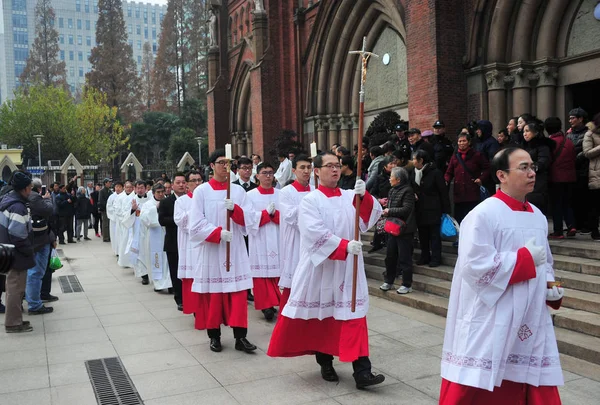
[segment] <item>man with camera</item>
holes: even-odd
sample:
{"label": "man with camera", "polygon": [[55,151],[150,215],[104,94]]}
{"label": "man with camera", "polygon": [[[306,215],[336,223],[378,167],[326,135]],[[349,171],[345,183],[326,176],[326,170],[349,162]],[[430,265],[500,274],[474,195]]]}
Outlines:
{"label": "man with camera", "polygon": [[22,171],[14,171],[10,183],[12,189],[5,194],[0,201],[0,243],[10,244],[14,246],[14,260],[6,276],[6,306],[5,327],[6,333],[14,333],[29,332],[33,330],[29,322],[23,322],[21,308],[21,303],[26,286],[27,270],[35,265],[35,259],[33,245],[33,233],[28,204],[28,198],[32,189],[32,179]]}
{"label": "man with camera", "polygon": [[28,198],[33,230],[33,246],[35,254],[35,265],[27,270],[26,299],[28,303],[28,313],[32,315],[49,313],[53,312],[53,308],[44,306],[41,297],[42,280],[45,274],[49,259],[52,247],[56,246],[56,237],[49,227],[49,222],[53,212],[53,207],[51,195],[48,191],[42,196],[42,183],[40,178],[34,178],[32,182],[32,190]]}

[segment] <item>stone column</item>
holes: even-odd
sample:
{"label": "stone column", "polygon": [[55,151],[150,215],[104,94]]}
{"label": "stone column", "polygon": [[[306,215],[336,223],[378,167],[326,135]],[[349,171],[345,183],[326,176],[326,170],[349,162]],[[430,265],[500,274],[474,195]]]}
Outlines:
{"label": "stone column", "polygon": [[[349,125],[350,131],[352,135],[352,143],[351,141],[352,146],[358,143],[358,114],[352,114],[352,115],[349,119]],[[366,133],[366,128],[365,131]]]}
{"label": "stone column", "polygon": [[340,142],[339,138],[340,122],[337,116],[328,116],[328,124],[329,128],[328,135],[328,147],[330,147],[334,144],[339,144]]}
{"label": "stone column", "polygon": [[232,132],[230,138],[229,142],[232,146],[232,155],[234,156],[237,154],[238,150],[237,151],[238,146],[237,142],[238,136],[238,132]]}
{"label": "stone column", "polygon": [[253,36],[254,56],[256,61],[261,60],[268,45],[268,20],[267,15],[265,11],[254,11],[253,30]]}
{"label": "stone column", "polygon": [[252,145],[252,132],[250,131],[248,131],[246,137],[246,150],[247,148],[246,154],[248,157],[249,159],[253,152]]}
{"label": "stone column", "polygon": [[497,70],[494,70],[486,73],[486,79],[488,91],[488,97],[489,113],[488,118],[492,123],[494,130],[502,128],[506,120],[506,103],[505,80],[505,73]]}
{"label": "stone column", "polygon": [[316,138],[315,142],[317,143],[317,149],[324,151],[327,149],[327,145],[326,132],[327,128],[325,126],[325,120],[320,116],[316,116],[314,123]]}
{"label": "stone column", "polygon": [[246,133],[244,130],[243,132],[239,132],[237,138],[237,153],[234,155],[240,155],[245,154],[245,141]]}
{"label": "stone column", "polygon": [[531,93],[529,71],[523,68],[519,68],[511,71],[511,75],[514,79],[512,94],[513,94],[513,115],[517,116],[524,113],[531,113]]}
{"label": "stone column", "polygon": [[212,88],[214,85],[218,76],[219,62],[219,47],[211,47],[208,52],[208,88]]}
{"label": "stone column", "polygon": [[544,66],[535,69],[535,71],[539,77],[537,85],[537,106],[536,115],[541,119],[545,119],[551,116],[557,116],[556,109],[556,88],[558,75],[557,68],[552,66]]}
{"label": "stone column", "polygon": [[340,133],[340,144],[349,149],[352,150],[351,137],[351,120],[348,115],[340,114],[338,117],[341,126]]}

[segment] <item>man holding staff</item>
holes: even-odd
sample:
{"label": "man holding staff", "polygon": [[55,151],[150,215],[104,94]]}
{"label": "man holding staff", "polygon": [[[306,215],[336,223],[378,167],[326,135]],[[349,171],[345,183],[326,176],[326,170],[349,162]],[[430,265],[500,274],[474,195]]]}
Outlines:
{"label": "man holding staff", "polygon": [[[292,280],[290,297],[275,327],[267,354],[273,357],[292,357],[315,353],[317,362],[321,367],[322,378],[328,381],[339,381],[333,365],[333,356],[339,356],[340,361],[353,362],[355,385],[360,389],[384,382],[385,376],[372,374],[368,355],[368,332],[366,319],[369,303],[368,289],[362,256],[362,243],[354,238],[356,209],[354,205],[355,195],[359,196],[362,201],[359,213],[359,227],[361,232],[365,232],[376,223],[382,212],[381,206],[365,189],[365,182],[358,179],[354,190],[340,190],[337,186],[341,169],[339,159],[332,153],[328,152],[314,159],[315,170],[320,180],[319,188],[305,196],[301,201],[298,216],[298,223],[301,241],[299,262]],[[353,257],[358,256],[358,273],[356,289],[356,310],[352,312]]]}
{"label": "man holding staff", "polygon": [[[226,156],[225,151],[221,149],[213,152],[209,160],[214,176],[210,181],[199,186],[194,190],[189,217],[189,235],[192,246],[200,250],[194,264],[192,291],[199,294],[199,304],[195,320],[196,329],[206,329],[210,340],[210,350],[219,353],[222,349],[220,338],[220,325],[225,324],[233,328],[236,350],[251,352],[257,348],[247,340],[247,291],[253,284],[248,256],[243,236],[247,234],[246,227],[253,227],[255,219],[254,211],[242,187],[229,182],[231,156]],[[228,231],[228,215],[231,219],[231,227]]]}

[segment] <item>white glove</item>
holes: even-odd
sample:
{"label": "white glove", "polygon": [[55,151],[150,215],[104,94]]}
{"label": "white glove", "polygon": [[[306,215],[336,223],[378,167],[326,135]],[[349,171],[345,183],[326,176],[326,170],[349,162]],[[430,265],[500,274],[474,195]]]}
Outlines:
{"label": "white glove", "polygon": [[232,238],[232,232],[230,231],[225,230],[221,230],[221,241],[226,242],[231,242]]}
{"label": "white glove", "polygon": [[224,200],[225,204],[225,208],[230,211],[233,211],[234,209],[234,202],[230,199],[226,199]]}
{"label": "white glove", "polygon": [[545,246],[539,246],[535,244],[535,238],[531,238],[525,245],[525,248],[527,248],[532,256],[536,267],[544,264],[547,262],[546,251]]}
{"label": "white glove", "polygon": [[355,255],[359,255],[362,250],[362,243],[358,241],[354,240],[350,240],[347,246],[347,252],[350,254]]}
{"label": "white glove", "polygon": [[269,215],[273,215],[274,214],[276,210],[275,208],[275,204],[272,202],[271,202],[266,209]]}
{"label": "white glove", "polygon": [[564,297],[564,289],[561,287],[554,286],[551,288],[547,289],[547,295],[546,300],[549,301],[557,301]]}
{"label": "white glove", "polygon": [[361,179],[357,179],[355,183],[355,186],[354,190],[355,194],[360,196],[363,197],[366,191],[366,186],[365,182]]}

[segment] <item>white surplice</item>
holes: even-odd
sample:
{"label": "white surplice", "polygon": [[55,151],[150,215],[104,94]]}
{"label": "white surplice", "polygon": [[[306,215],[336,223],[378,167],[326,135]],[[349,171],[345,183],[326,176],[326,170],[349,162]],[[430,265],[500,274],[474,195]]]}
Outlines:
{"label": "white surplice", "polygon": [[[548,227],[546,218],[537,208],[533,207],[534,212],[514,211],[503,201],[496,197],[486,199],[470,212],[461,224],[458,258],[453,277],[445,334],[441,370],[442,377],[452,382],[491,391],[505,380],[537,386],[555,386],[564,384],[555,335],[549,310],[546,304],[547,282],[554,281],[553,261],[547,238]],[[536,245],[546,247],[548,263],[536,267],[537,278],[508,285],[517,259],[517,252],[530,238],[535,238]]]}
{"label": "white surplice", "polygon": [[[298,216],[300,235],[300,258],[292,280],[291,293],[288,301],[282,313],[285,317],[297,319],[323,319],[331,317],[337,320],[346,320],[363,318],[367,315],[369,304],[369,295],[363,259],[361,250],[358,260],[356,311],[351,313],[353,266],[353,255],[348,255],[347,260],[330,260],[329,256],[337,250],[342,239],[353,240],[356,209],[353,204],[355,194],[353,190],[340,190],[341,196],[328,197],[320,190],[315,190],[304,197],[301,201]],[[361,232],[365,232],[377,222],[381,215],[382,208],[378,201],[368,194],[364,198],[372,198],[373,207],[367,224],[360,218],[359,227]]]}
{"label": "white surplice", "polygon": [[111,243],[111,247],[115,255],[118,255],[118,241],[117,222],[118,222],[116,214],[115,204],[119,195],[124,192],[118,193],[115,192],[111,194],[107,200],[106,209],[107,216],[110,221],[109,224],[109,232]]}
{"label": "white surplice", "polygon": [[189,236],[189,215],[192,203],[192,199],[186,194],[176,199],[174,207],[174,215],[173,219],[177,226],[178,258],[178,266],[177,275],[179,279],[186,279],[193,278],[193,261],[194,254],[200,249],[192,249],[192,245]]}
{"label": "white surplice", "polygon": [[132,231],[131,227],[125,226],[123,222],[129,217],[131,208],[131,202],[135,195],[132,191],[129,195],[123,192],[116,199],[114,204],[115,216],[118,244],[117,249],[119,258],[118,261],[119,266],[124,267],[133,267],[133,264],[130,259],[129,255],[125,253],[130,235]]}
{"label": "white surplice", "polygon": [[243,237],[247,234],[246,227],[252,227],[256,218],[250,201],[246,199],[246,192],[242,187],[236,184],[231,184],[231,200],[243,210],[245,226],[240,226],[231,219],[232,240],[230,244],[230,271],[226,272],[226,243],[217,243],[207,242],[206,239],[219,227],[226,229],[226,210],[224,202],[227,193],[225,189],[214,189],[212,184],[217,182],[212,180],[199,186],[194,190],[189,220],[190,239],[194,249],[198,249],[197,259],[194,264],[192,291],[199,293],[223,293],[242,291],[252,288],[253,284],[247,251]]}
{"label": "white surplice", "polygon": [[158,209],[159,202],[153,198],[141,205],[141,210],[139,220],[141,226],[140,231],[144,238],[140,238],[141,242],[140,257],[153,283],[155,290],[162,290],[172,287],[167,257],[164,251],[164,247],[165,229],[159,224]]}
{"label": "white surplice", "polygon": [[[280,259],[281,273],[279,286],[283,288],[291,288],[292,280],[294,273],[300,258],[300,233],[298,223],[298,214],[300,203],[305,196],[308,195],[309,191],[298,191],[294,184],[290,184],[282,189],[279,194],[280,224],[281,245],[284,249],[280,249]],[[310,185],[310,191],[315,189]]]}
{"label": "white surplice", "polygon": [[263,211],[272,203],[276,204],[274,209],[279,210],[279,190],[272,188],[273,194],[261,194],[260,187],[247,192],[247,198],[252,205],[255,215],[255,220],[252,227],[246,227],[249,235],[248,239],[250,266],[253,278],[269,278],[280,277],[281,273],[279,254],[279,225],[271,221],[259,227]]}
{"label": "white surplice", "polygon": [[294,175],[292,171],[292,165],[291,161],[286,157],[280,164],[277,170],[274,175],[277,182],[276,187],[278,189],[282,189],[289,180],[293,178]]}
{"label": "white surplice", "polygon": [[[121,201],[120,212],[121,222],[123,226],[129,230],[127,239],[125,245],[124,255],[127,256],[129,261],[134,268],[136,277],[140,277],[147,274],[146,266],[144,262],[139,260],[140,252],[140,238],[144,236],[140,234],[140,224],[139,217],[137,213],[143,204],[149,200],[145,195],[141,197],[134,193],[131,193],[127,198]],[[132,212],[132,204],[134,200],[137,202],[137,210]]]}

